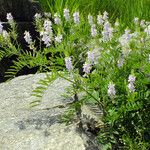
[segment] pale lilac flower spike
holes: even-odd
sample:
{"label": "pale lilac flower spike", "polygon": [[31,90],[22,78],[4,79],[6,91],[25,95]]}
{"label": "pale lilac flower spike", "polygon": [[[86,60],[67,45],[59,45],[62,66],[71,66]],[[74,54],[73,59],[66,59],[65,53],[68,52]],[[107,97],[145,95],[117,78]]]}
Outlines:
{"label": "pale lilac flower spike", "polygon": [[73,15],[74,19],[74,22],[75,24],[79,24],[80,20],[79,12],[75,12]]}
{"label": "pale lilac flower spike", "polygon": [[9,36],[8,32],[7,32],[5,29],[2,33],[3,38],[4,38],[6,41]]}
{"label": "pale lilac flower spike", "polygon": [[7,17],[6,17],[9,23],[12,23],[14,21],[13,18],[12,14],[11,13],[7,13]]}
{"label": "pale lilac flower spike", "polygon": [[124,62],[125,61],[123,57],[121,58],[117,61],[117,65],[119,69],[120,68],[123,66]]}
{"label": "pale lilac flower spike", "polygon": [[92,37],[95,37],[97,34],[96,26],[97,25],[93,24],[91,26],[91,33]]}
{"label": "pale lilac flower spike", "polygon": [[134,84],[136,77],[132,75],[129,75],[128,80],[128,82],[133,82]]}
{"label": "pale lilac flower spike", "polygon": [[67,68],[69,72],[71,72],[73,68],[71,57],[67,57],[65,58],[65,62],[66,68]]}
{"label": "pale lilac flower spike", "polygon": [[64,9],[64,16],[67,22],[68,21],[70,20],[70,14],[68,13],[70,13],[69,9]]}
{"label": "pale lilac flower spike", "polygon": [[149,26],[145,28],[144,32],[148,34],[146,35],[150,35],[150,24]]}
{"label": "pale lilac flower spike", "polygon": [[84,71],[86,75],[90,73],[91,68],[91,64],[87,62],[85,62],[83,66],[83,73]]}
{"label": "pale lilac flower spike", "polygon": [[50,45],[51,39],[47,33],[46,32],[42,32],[44,33],[40,35],[42,35],[42,40],[46,46],[46,47],[50,47],[51,43]]}
{"label": "pale lilac flower spike", "polygon": [[114,97],[116,95],[115,84],[111,83],[109,83],[108,88],[108,94],[110,97]]}
{"label": "pale lilac flower spike", "polygon": [[88,17],[88,21],[91,26],[93,23],[93,15],[92,17],[89,13]]}
{"label": "pale lilac flower spike", "polygon": [[135,92],[135,88],[134,84],[136,77],[133,75],[129,75],[128,80],[129,83],[128,86],[130,92]]}
{"label": "pale lilac flower spike", "polygon": [[119,39],[120,44],[122,47],[127,46],[132,38],[132,33],[131,35],[130,30],[126,29],[125,32]]}
{"label": "pale lilac flower spike", "polygon": [[24,34],[25,35],[24,38],[26,42],[30,45],[32,42],[31,36],[29,32],[27,31],[25,31]]}
{"label": "pale lilac flower spike", "polygon": [[0,23],[0,34],[2,34],[3,30],[3,26],[1,22]]}
{"label": "pale lilac flower spike", "polygon": [[141,20],[140,25],[143,29],[145,26],[145,20]]}
{"label": "pale lilac flower spike", "polygon": [[57,25],[61,24],[61,20],[59,15],[56,13],[54,15],[54,21],[56,25],[57,23]]}
{"label": "pale lilac flower spike", "polygon": [[105,11],[103,14],[103,20],[105,20],[105,22],[108,18],[108,13]]}
{"label": "pale lilac flower spike", "polygon": [[117,20],[114,25],[116,26],[114,27],[119,27],[119,22]]}
{"label": "pale lilac flower spike", "polygon": [[52,31],[52,22],[49,20],[45,20],[44,23],[44,28],[48,35],[49,32],[51,35]]}
{"label": "pale lilac flower spike", "polygon": [[135,88],[134,83],[130,82],[128,85],[129,91],[131,92],[135,92]]}
{"label": "pale lilac flower spike", "polygon": [[133,20],[136,25],[139,23],[139,18],[137,17],[135,17],[134,20]]}
{"label": "pale lilac flower spike", "polygon": [[95,55],[94,51],[88,51],[87,54],[88,61],[92,63],[93,65],[95,60]]}
{"label": "pale lilac flower spike", "polygon": [[51,13],[49,12],[45,12],[44,15],[48,18],[52,17],[51,16]]}
{"label": "pale lilac flower spike", "polygon": [[103,37],[103,41],[108,41],[112,39],[113,35],[113,29],[110,24],[109,22],[105,22],[104,24],[104,28],[102,32]]}
{"label": "pale lilac flower spike", "polygon": [[61,34],[57,36],[56,35],[55,40],[56,42],[61,43],[62,41],[63,36]]}
{"label": "pale lilac flower spike", "polygon": [[88,51],[87,54],[87,58],[89,63],[90,61],[91,65],[93,65],[99,62],[98,61],[98,60],[100,56],[100,52],[98,48],[93,49],[92,51]]}
{"label": "pale lilac flower spike", "polygon": [[97,17],[97,24],[102,25],[104,22],[103,17],[100,13]]}
{"label": "pale lilac flower spike", "polygon": [[49,47],[51,44],[52,37],[53,35],[52,26],[52,22],[51,21],[47,19],[47,20],[44,21],[44,26],[43,24],[44,28],[44,31],[41,31],[40,34],[41,38],[42,36],[42,40],[46,46],[47,47]]}
{"label": "pale lilac flower spike", "polygon": [[34,18],[38,20],[42,17],[40,13],[36,13],[34,17],[36,17]]}

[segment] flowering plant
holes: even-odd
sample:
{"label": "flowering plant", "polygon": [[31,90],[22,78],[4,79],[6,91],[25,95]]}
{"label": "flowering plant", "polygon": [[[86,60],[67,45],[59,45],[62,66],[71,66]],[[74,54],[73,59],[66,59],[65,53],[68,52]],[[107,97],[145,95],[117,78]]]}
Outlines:
{"label": "flowering plant", "polygon": [[[100,131],[98,139],[105,147],[112,149],[124,147],[130,149],[139,149],[141,148],[146,150],[149,146],[148,139],[150,136],[150,120],[149,122],[150,103],[150,26],[149,22],[141,22],[136,17],[134,30],[126,29],[122,32],[118,20],[113,24],[108,21],[108,13],[106,12],[95,17],[90,14],[85,20],[78,11],[70,12],[68,8],[64,8],[63,14],[56,13],[51,16],[54,22],[47,18],[43,19],[40,14],[35,14],[35,20],[36,28],[39,33],[39,39],[42,44],[41,44],[38,50],[33,39],[28,31],[25,31],[24,39],[27,43],[30,50],[22,54],[18,53],[18,59],[15,63],[14,69],[20,69],[25,66],[32,67],[39,66],[40,71],[53,71],[52,78],[46,77],[46,80],[41,83],[45,83],[44,88],[40,88],[33,92],[39,92],[39,89],[45,89],[46,85],[56,78],[55,74],[71,82],[72,86],[70,93],[74,95],[74,111],[80,121],[79,127],[82,127],[81,113],[82,109],[82,105],[87,104],[97,105],[102,112],[101,119],[103,123],[100,127]],[[0,23],[0,42],[4,44],[3,40],[8,41],[11,49],[9,35],[3,28]],[[9,13],[8,17],[10,25],[14,26],[13,21]],[[77,94],[84,92],[84,96],[80,99]],[[41,45],[45,45],[44,49]],[[60,69],[63,73],[59,73]]]}

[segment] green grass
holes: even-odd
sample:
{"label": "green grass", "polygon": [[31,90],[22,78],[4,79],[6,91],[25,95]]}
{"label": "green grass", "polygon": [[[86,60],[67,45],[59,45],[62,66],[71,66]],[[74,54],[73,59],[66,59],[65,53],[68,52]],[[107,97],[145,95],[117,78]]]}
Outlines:
{"label": "green grass", "polygon": [[57,11],[62,12],[62,11],[64,7],[67,7],[72,11],[76,10],[74,9],[79,9],[80,13],[82,13],[86,15],[90,13],[94,15],[98,14],[99,10],[100,12],[104,12],[106,10],[109,14],[110,17],[113,21],[117,19],[115,18],[119,18],[121,22],[125,24],[126,25],[130,26],[131,21],[136,17],[141,18],[139,19],[144,19],[148,21],[150,20],[150,0],[91,0],[67,0],[39,0],[41,4],[45,11],[52,11],[50,12]]}

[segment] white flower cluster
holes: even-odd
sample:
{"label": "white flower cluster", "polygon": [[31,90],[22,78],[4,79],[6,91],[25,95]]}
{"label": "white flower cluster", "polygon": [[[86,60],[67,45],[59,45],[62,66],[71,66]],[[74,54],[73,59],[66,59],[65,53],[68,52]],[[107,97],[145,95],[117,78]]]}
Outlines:
{"label": "white flower cluster", "polygon": [[97,31],[96,26],[97,25],[93,24],[91,26],[91,33],[92,37],[95,37],[97,35]]}
{"label": "white flower cluster", "polygon": [[51,17],[51,13],[49,12],[45,12],[44,15],[45,17],[50,18]]}
{"label": "white flower cluster", "polygon": [[8,39],[9,35],[7,31],[3,29],[3,26],[1,22],[0,23],[0,35],[2,35],[2,36],[6,41]]}
{"label": "white flower cluster", "polygon": [[62,41],[63,36],[61,34],[57,36],[55,36],[55,40],[57,43],[61,43]]}
{"label": "white flower cluster", "polygon": [[79,12],[75,12],[73,15],[74,21],[75,24],[79,24],[80,20]]}
{"label": "white flower cluster", "polygon": [[8,32],[4,30],[3,29],[2,35],[5,40],[7,40],[9,36]]}
{"label": "white flower cluster", "polygon": [[47,47],[49,47],[51,44],[50,45],[51,41],[51,40],[49,36],[46,32],[41,32],[40,36],[41,35],[42,36],[42,40],[46,46]]}
{"label": "white flower cluster", "polygon": [[130,34],[130,30],[128,30],[126,29],[124,34],[119,38],[120,45],[123,47],[128,46],[132,38],[132,34]]}
{"label": "white flower cluster", "polygon": [[60,15],[57,13],[55,13],[54,16],[54,20],[55,24],[60,25],[58,24],[62,24],[61,23]]}
{"label": "white flower cluster", "polygon": [[103,17],[99,12],[99,15],[97,15],[97,24],[102,25],[104,25],[102,24],[108,20],[108,13],[106,11],[103,13]]}
{"label": "white flower cluster", "polygon": [[135,24],[136,25],[138,25],[139,21],[139,18],[137,17],[135,17],[133,21]]}
{"label": "white flower cluster", "polygon": [[112,98],[116,95],[115,84],[114,84],[110,82],[108,86],[108,94],[110,98]]}
{"label": "white flower cluster", "polygon": [[89,14],[88,17],[88,21],[91,26],[93,23],[93,16]]}
{"label": "white flower cluster", "polygon": [[121,47],[122,48],[122,52],[124,57],[128,56],[131,50],[130,47],[130,43],[133,39],[137,37],[138,33],[137,32],[131,33],[130,34],[130,30],[126,29],[124,34],[118,39]]}
{"label": "white flower cluster", "polygon": [[119,21],[117,20],[114,25],[116,26],[114,27],[119,27]]}
{"label": "white flower cluster", "polygon": [[88,17],[88,21],[91,27],[91,36],[94,37],[97,35],[97,31],[96,26],[93,21],[93,16],[89,14]]}
{"label": "white flower cluster", "polygon": [[108,13],[105,11],[103,14],[103,20],[106,21],[108,20]]}
{"label": "white flower cluster", "polygon": [[97,23],[98,25],[102,25],[106,22],[108,22],[108,13],[106,11],[103,13],[103,17],[99,12],[99,15],[97,15]]}
{"label": "white flower cluster", "polygon": [[44,23],[43,27],[44,25],[44,31],[41,32],[40,35],[42,38],[42,40],[46,46],[47,47],[49,47],[51,45],[52,37],[53,37],[52,24],[50,20],[45,20]]}
{"label": "white flower cluster", "polygon": [[69,9],[64,9],[64,16],[67,22],[68,21],[70,20],[70,13]]}
{"label": "white flower cluster", "polygon": [[95,50],[89,51],[88,50],[87,55],[88,63],[89,61],[92,65],[96,64],[100,56],[100,53],[98,48],[93,49]]}
{"label": "white flower cluster", "polygon": [[65,58],[65,62],[66,68],[67,68],[69,72],[71,72],[73,68],[72,61],[71,57],[67,57]]}
{"label": "white flower cluster", "polygon": [[40,13],[36,13],[34,17],[35,17],[35,21],[36,20],[42,19],[40,18],[42,17]]}
{"label": "white flower cluster", "polygon": [[91,36],[94,37],[97,35],[97,31],[96,26],[93,21],[93,16],[89,14],[88,17],[88,23],[90,24],[91,28]]}
{"label": "white flower cluster", "polygon": [[144,32],[148,35],[150,35],[150,24],[149,26],[145,28]]}
{"label": "white flower cluster", "polygon": [[[78,13],[77,11],[73,13],[73,19],[75,24],[79,24],[80,22],[80,18],[79,11]],[[66,8],[67,9],[64,9],[63,13],[65,14],[63,14],[66,21],[70,21],[70,10]],[[60,15],[57,13],[55,13],[54,16],[54,20],[55,24],[60,25],[58,24],[62,24],[61,23]]]}
{"label": "white flower cluster", "polygon": [[9,24],[11,27],[12,28],[16,27],[15,26],[15,22],[13,17],[11,13],[7,13],[6,19],[7,19]]}
{"label": "white flower cluster", "polygon": [[113,29],[108,21],[104,23],[102,34],[103,38],[102,36],[103,41],[108,41],[112,39],[113,35]]}
{"label": "white flower cluster", "polygon": [[139,25],[143,28],[145,28],[147,23],[149,23],[144,20],[143,20],[139,21],[141,20],[137,17],[135,17],[133,21],[135,25]]}
{"label": "white flower cluster", "polygon": [[10,22],[10,24],[14,22],[14,21],[13,17],[11,13],[7,13],[7,17],[6,17],[8,21],[9,24]]}
{"label": "white flower cluster", "polygon": [[89,74],[92,68],[92,65],[96,64],[98,61],[99,56],[100,58],[100,53],[98,48],[93,49],[95,50],[89,51],[87,53],[87,60],[83,65],[83,72],[85,72],[85,76]]}
{"label": "white flower cluster", "polygon": [[[73,19],[75,24],[79,24],[80,22],[80,18],[79,11],[78,13],[77,11],[73,13]],[[63,14],[66,21],[70,21],[70,10],[66,8],[65,8],[63,12],[65,14]],[[55,13],[54,16],[54,21],[56,25],[57,23],[57,25],[61,24],[61,19],[59,14],[57,13]]]}
{"label": "white flower cluster", "polygon": [[104,22],[103,17],[100,13],[97,17],[97,24],[99,25],[103,25]]}
{"label": "white flower cluster", "polygon": [[83,72],[85,72],[85,76],[90,73],[92,67],[90,63],[86,62],[83,64]]}
{"label": "white flower cluster", "polygon": [[136,78],[135,76],[131,75],[129,75],[128,80],[128,82],[130,82],[134,83]]}
{"label": "white flower cluster", "polygon": [[117,64],[118,68],[121,68],[123,66],[124,62],[125,61],[123,57],[122,57],[118,60]]}
{"label": "white flower cluster", "polygon": [[29,45],[32,44],[32,39],[30,34],[29,31],[25,31],[24,34],[24,38],[25,40]]}
{"label": "white flower cluster", "polygon": [[133,75],[129,75],[128,80],[129,84],[128,82],[128,88],[130,92],[135,92],[135,88],[134,84],[136,77]]}
{"label": "white flower cluster", "polygon": [[44,27],[46,33],[47,31],[47,34],[52,34],[52,22],[49,20],[45,20],[44,23]]}
{"label": "white flower cluster", "polygon": [[145,28],[146,26],[145,20],[141,20],[140,25],[142,28]]}
{"label": "white flower cluster", "polygon": [[2,34],[3,30],[3,26],[1,22],[0,23],[0,34]]}
{"label": "white flower cluster", "polygon": [[94,51],[88,51],[87,54],[88,61],[92,63],[93,64],[95,60],[95,58]]}
{"label": "white flower cluster", "polygon": [[99,25],[103,25],[102,38],[101,40],[105,42],[110,41],[112,39],[113,35],[113,30],[114,30],[111,26],[108,20],[108,14],[106,11],[103,13],[103,17],[100,13],[97,17],[97,24]]}

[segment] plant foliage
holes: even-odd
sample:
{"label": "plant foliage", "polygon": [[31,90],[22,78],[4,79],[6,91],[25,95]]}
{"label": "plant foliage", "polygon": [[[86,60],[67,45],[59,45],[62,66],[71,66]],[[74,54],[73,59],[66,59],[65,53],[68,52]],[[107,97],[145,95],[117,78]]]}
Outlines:
{"label": "plant foliage", "polygon": [[[40,36],[39,38],[40,44],[39,48],[35,46],[35,42],[27,31],[24,37],[30,50],[22,51],[15,47],[12,43],[17,38],[13,31],[13,26],[8,34],[3,30],[0,36],[0,40],[3,49],[1,57],[13,55],[17,55],[17,59],[14,61],[14,65],[8,70],[7,74],[10,77],[14,77],[24,67],[32,68],[38,66],[40,72],[45,71],[51,71],[52,73],[46,75],[45,79],[39,81],[39,86],[32,92],[38,99],[32,102],[30,106],[35,106],[40,103],[43,93],[48,87],[57,77],[62,78],[70,82],[71,86],[68,92],[74,99],[69,111],[63,116],[63,120],[69,123],[69,118],[73,119],[76,116],[77,123],[79,128],[83,128],[82,107],[84,105],[90,104],[92,109],[98,114],[104,124],[98,128],[100,131],[97,138],[100,143],[103,144],[103,149],[127,149],[131,150],[136,149],[141,149],[146,150],[150,148],[150,122],[149,117],[150,109],[150,22],[142,21],[138,18],[133,19],[134,28],[131,29],[127,28],[123,31],[118,19],[113,25],[109,21],[107,12],[99,13],[97,17],[90,14],[86,18],[76,10],[74,12],[70,12],[66,6],[63,12],[56,12],[52,11],[51,17],[53,21],[48,18],[43,19],[40,14],[35,14],[35,24]],[[88,117],[84,116],[90,122],[94,122]],[[11,40],[9,37],[13,35]],[[81,97],[78,95],[83,94]]]}

